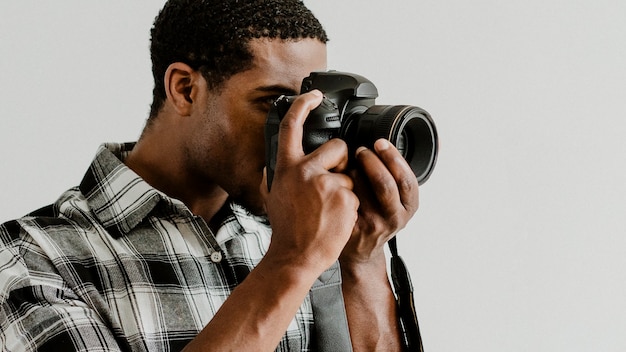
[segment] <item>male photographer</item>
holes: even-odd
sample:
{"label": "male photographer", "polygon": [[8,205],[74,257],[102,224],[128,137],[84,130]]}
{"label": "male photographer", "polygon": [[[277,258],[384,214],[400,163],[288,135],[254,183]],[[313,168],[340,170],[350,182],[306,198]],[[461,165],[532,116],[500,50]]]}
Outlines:
{"label": "male photographer", "polygon": [[[265,176],[264,125],[272,102],[281,95],[298,95],[302,79],[312,71],[326,69],[326,33],[314,16],[297,0],[216,1],[171,0],[158,15],[152,28],[151,51],[155,84],[150,115],[138,143],[103,144],[79,185],[63,194],[55,203],[0,227],[0,318],[2,350],[107,351],[182,350],[235,351],[315,351],[315,323],[309,291],[318,277],[339,259],[346,318],[354,351],[402,350],[402,341],[394,296],[388,280],[383,245],[410,220],[418,206],[418,185],[414,174],[394,145],[379,139],[372,149],[360,148],[350,157],[346,143],[334,138],[306,156],[302,149],[303,124],[309,112],[320,104],[323,95],[317,90],[298,96],[280,124],[277,160],[271,191]],[[347,161],[354,156],[355,166]]]}

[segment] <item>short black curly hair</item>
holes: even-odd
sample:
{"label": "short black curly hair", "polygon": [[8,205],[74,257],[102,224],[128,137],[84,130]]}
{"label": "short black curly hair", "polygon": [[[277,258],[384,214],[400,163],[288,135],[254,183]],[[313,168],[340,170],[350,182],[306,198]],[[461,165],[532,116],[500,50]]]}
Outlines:
{"label": "short black curly hair", "polygon": [[301,0],[170,0],[164,6],[156,18],[151,33],[151,50],[152,68],[155,84],[153,91],[153,100],[150,113],[150,119],[156,117],[166,98],[164,83],[164,75],[169,65],[175,62],[183,62],[202,73],[208,84],[210,89],[219,89],[222,83],[233,75],[250,68],[253,57],[248,45],[252,38],[279,38],[283,40],[307,38],[315,38],[326,44],[328,40],[325,30],[317,19]]}

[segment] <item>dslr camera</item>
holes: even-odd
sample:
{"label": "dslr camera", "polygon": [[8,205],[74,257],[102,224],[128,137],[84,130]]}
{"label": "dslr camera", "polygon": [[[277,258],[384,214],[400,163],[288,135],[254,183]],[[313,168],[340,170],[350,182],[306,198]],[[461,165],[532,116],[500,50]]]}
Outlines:
{"label": "dslr camera", "polygon": [[[430,177],[436,162],[438,149],[438,138],[434,123],[428,112],[416,106],[404,105],[375,105],[375,100],[378,96],[377,88],[371,81],[357,74],[335,71],[311,72],[308,77],[304,78],[301,87],[301,94],[318,88],[324,95],[322,103],[309,113],[303,127],[303,149],[306,155],[333,138],[341,138],[347,143],[351,157],[359,146],[372,148],[375,141],[380,138],[388,139],[398,150],[411,167],[420,185]],[[265,154],[268,188],[270,188],[274,173],[278,146],[279,125],[296,96],[281,96],[274,103],[269,111],[265,127]]]}

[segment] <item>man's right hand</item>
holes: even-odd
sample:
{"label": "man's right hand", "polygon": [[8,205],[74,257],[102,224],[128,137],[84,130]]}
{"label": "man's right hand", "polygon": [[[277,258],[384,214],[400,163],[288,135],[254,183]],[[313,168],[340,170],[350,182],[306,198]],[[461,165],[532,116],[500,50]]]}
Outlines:
{"label": "man's right hand", "polygon": [[264,195],[266,210],[272,226],[273,236],[266,258],[279,258],[282,263],[298,264],[303,269],[310,268],[315,278],[336,261],[350,237],[358,216],[359,200],[352,190],[354,185],[352,179],[342,172],[346,169],[348,161],[348,149],[346,143],[339,139],[334,139],[324,144],[313,152],[305,155],[302,147],[303,125],[308,114],[321,103],[323,95],[318,91],[313,91],[297,97],[283,119],[280,125],[276,167],[271,192],[267,193],[267,187],[265,178],[260,188]]}

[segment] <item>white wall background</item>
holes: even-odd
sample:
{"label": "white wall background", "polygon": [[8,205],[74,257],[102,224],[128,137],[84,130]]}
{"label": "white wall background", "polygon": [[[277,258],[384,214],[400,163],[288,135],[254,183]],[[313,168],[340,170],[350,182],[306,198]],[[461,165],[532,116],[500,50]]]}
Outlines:
{"label": "white wall background", "polygon": [[[401,252],[412,272],[426,351],[626,351],[626,205],[626,20],[626,2],[619,0],[516,0],[508,1],[358,0],[306,0],[330,32],[330,67],[359,73],[371,79],[380,89],[379,103],[419,105],[435,117],[441,139],[440,160],[432,177],[421,189],[421,210],[400,237]],[[148,50],[149,26],[163,2],[155,0],[102,2],[71,0],[56,3],[24,0],[0,3],[0,220],[9,220],[54,200],[63,190],[79,182],[98,145],[104,141],[128,141],[137,139],[148,111],[152,88]]]}

